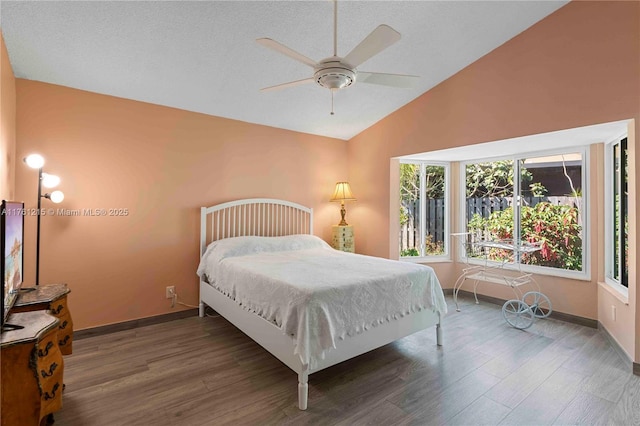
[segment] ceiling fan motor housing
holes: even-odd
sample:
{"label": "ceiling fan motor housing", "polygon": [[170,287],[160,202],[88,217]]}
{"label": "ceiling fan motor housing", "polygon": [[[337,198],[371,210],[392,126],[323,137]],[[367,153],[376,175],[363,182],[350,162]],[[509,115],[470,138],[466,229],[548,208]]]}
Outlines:
{"label": "ceiling fan motor housing", "polygon": [[336,57],[332,57],[319,62],[315,69],[314,78],[317,84],[325,88],[332,89],[341,89],[351,86],[356,80],[356,70],[348,64],[340,61],[340,58]]}

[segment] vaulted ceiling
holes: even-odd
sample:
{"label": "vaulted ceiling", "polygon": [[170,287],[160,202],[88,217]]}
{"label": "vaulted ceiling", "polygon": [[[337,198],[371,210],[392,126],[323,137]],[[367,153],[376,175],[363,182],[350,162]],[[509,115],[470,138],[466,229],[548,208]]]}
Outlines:
{"label": "vaulted ceiling", "polygon": [[390,88],[360,82],[335,94],[335,115],[330,116],[331,102],[330,91],[315,84],[293,87],[271,92],[259,92],[261,88],[312,76],[313,69],[257,44],[256,38],[269,37],[316,61],[331,56],[333,48],[333,2],[323,1],[163,1],[146,2],[2,1],[0,12],[2,31],[16,77],[56,84],[94,92],[307,133],[349,139],[507,41],[564,5],[568,1],[338,1],[338,56],[344,56],[380,24],[387,24],[402,34],[401,40],[361,65],[358,70],[421,76],[416,87],[411,89]]}

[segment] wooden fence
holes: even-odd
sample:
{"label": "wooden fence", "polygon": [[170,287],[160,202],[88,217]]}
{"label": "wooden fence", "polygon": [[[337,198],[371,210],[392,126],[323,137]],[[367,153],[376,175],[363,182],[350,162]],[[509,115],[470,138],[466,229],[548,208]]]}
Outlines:
{"label": "wooden fence", "polygon": [[[408,202],[402,201],[401,206],[407,218],[406,223],[400,228],[400,251],[420,246],[420,237],[419,232],[420,226],[419,201]],[[443,199],[426,199],[426,222],[425,231],[433,243],[445,242],[444,224],[445,205]],[[513,197],[484,197],[480,198],[466,198],[466,217],[470,219],[474,214],[478,214],[484,218],[488,218],[492,212],[505,210],[512,207]],[[559,196],[537,197],[523,197],[524,204],[532,207],[541,202],[549,202],[555,205],[572,205],[580,208],[580,197]]]}

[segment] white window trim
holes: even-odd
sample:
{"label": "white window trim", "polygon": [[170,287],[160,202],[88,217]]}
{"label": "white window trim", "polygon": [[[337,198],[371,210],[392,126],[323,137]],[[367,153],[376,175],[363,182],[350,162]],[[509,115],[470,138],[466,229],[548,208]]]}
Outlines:
{"label": "white window trim", "polygon": [[447,255],[419,256],[412,256],[400,257],[399,260],[404,262],[415,263],[449,263],[453,262],[450,255],[446,254]]}
{"label": "white window trim", "polygon": [[622,302],[627,305],[629,304],[628,288],[616,282],[605,277],[605,281],[597,283],[604,289],[615,297]]}
{"label": "white window trim", "polygon": [[[444,168],[444,241],[444,254],[440,255],[420,256],[399,256],[399,260],[414,263],[429,263],[452,262],[450,243],[450,217],[451,213],[450,196],[452,190],[451,185],[451,166],[450,162],[446,162],[422,160],[401,159],[398,164],[415,164],[427,166],[438,166]],[[420,202],[420,224],[426,223],[426,198],[421,195]],[[421,171],[420,178],[420,185],[422,189],[426,183],[426,175]],[[425,244],[425,232],[421,231],[420,244],[422,249]]]}
{"label": "white window trim", "polygon": [[[591,281],[591,271],[590,216],[590,155],[589,146],[583,145],[547,150],[524,152],[507,156],[482,158],[460,162],[459,173],[459,203],[460,207],[459,228],[463,232],[467,232],[467,225],[466,210],[461,206],[466,206],[466,165],[480,163],[508,160],[512,160],[515,164],[518,159],[530,157],[539,157],[575,153],[582,153],[582,183],[583,221],[582,235],[583,247],[582,271],[575,271],[541,266],[516,264],[512,263],[504,264],[505,268],[525,271],[540,275],[546,275],[585,281]],[[461,262],[467,262],[473,264],[485,264],[484,260],[467,259],[461,252],[457,260]],[[514,185],[520,182],[519,176],[514,176]]]}
{"label": "white window trim", "polygon": [[612,242],[613,238],[613,215],[612,208],[614,204],[613,192],[611,189],[613,185],[613,146],[628,137],[627,131],[605,143],[604,150],[604,197],[604,239],[605,257],[604,261],[605,267],[605,284],[611,287],[611,289],[628,299],[628,287],[626,287],[613,277],[613,265],[612,258],[613,246]]}

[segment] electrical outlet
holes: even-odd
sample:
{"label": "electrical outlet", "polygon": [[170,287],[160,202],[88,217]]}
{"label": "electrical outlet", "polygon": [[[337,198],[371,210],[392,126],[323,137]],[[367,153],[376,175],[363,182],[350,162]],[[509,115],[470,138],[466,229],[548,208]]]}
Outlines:
{"label": "electrical outlet", "polygon": [[616,307],[615,305],[611,305],[611,311],[612,319],[615,323],[616,319]]}
{"label": "electrical outlet", "polygon": [[165,294],[167,299],[171,299],[174,297],[175,293],[175,286],[167,286],[166,289],[166,294]]}

